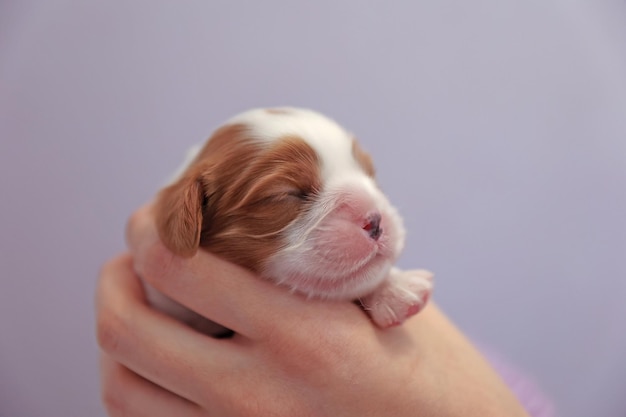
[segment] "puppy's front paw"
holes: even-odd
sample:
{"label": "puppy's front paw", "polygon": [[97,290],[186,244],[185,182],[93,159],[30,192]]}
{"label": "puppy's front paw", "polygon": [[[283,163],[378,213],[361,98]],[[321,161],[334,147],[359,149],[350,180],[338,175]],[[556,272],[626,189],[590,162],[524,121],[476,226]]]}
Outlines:
{"label": "puppy's front paw", "polygon": [[433,275],[430,271],[421,270],[401,271],[393,267],[387,280],[371,294],[361,299],[361,303],[372,319],[379,327],[385,328],[401,324],[405,320],[421,311],[428,301],[433,287]]}

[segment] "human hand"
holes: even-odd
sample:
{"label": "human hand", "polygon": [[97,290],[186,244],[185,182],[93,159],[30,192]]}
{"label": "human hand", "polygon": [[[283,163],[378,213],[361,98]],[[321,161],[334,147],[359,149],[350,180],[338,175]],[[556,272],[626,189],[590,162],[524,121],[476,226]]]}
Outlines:
{"label": "human hand", "polygon": [[[357,306],[351,303],[308,300],[260,279],[240,268],[201,251],[190,259],[175,257],[158,241],[149,206],[136,213],[129,224],[128,239],[133,255],[126,254],[107,263],[101,273],[97,294],[98,339],[103,351],[101,358],[103,399],[111,416],[398,416],[526,416],[524,411],[506,387],[464,337],[433,304],[398,328],[379,330]],[[235,331],[230,339],[215,339],[199,333],[151,308],[146,304],[140,280],[135,270],[154,287],[197,312]]]}

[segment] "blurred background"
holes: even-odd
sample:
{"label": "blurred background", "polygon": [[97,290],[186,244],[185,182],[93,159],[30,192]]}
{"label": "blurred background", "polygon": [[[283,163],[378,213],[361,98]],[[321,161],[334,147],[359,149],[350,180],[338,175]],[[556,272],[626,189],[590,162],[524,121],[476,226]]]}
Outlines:
{"label": "blurred background", "polygon": [[265,2],[4,0],[0,10],[0,417],[105,416],[100,404],[92,295],[99,266],[124,249],[123,228],[130,211],[147,200],[178,166],[188,146],[205,139],[224,119],[251,107],[285,105],[309,107],[325,112],[353,131],[374,157],[382,186],[406,219],[409,240],[400,266],[429,268],[437,273],[436,301],[470,337],[492,348],[524,371],[566,417],[626,416],[626,58],[626,4],[622,1],[495,0],[418,2],[349,1]]}

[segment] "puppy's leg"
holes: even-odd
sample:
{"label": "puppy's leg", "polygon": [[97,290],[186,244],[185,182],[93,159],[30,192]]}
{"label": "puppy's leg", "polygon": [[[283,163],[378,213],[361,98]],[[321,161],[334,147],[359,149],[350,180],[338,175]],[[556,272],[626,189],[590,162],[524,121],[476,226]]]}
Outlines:
{"label": "puppy's leg", "polygon": [[406,319],[418,313],[426,304],[430,296],[433,286],[432,279],[434,274],[425,270],[418,270],[402,271],[396,268],[392,268],[386,280],[372,293],[364,297],[360,300],[363,307],[368,313],[374,322],[381,328],[385,328],[401,324]]}

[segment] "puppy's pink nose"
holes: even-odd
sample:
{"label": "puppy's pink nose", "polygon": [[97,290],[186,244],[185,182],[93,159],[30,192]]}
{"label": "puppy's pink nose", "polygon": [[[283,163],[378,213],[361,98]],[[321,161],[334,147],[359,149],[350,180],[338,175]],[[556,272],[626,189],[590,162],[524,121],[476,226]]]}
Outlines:
{"label": "puppy's pink nose", "polygon": [[369,235],[373,240],[378,240],[381,235],[383,231],[380,225],[381,221],[381,215],[378,213],[373,213],[368,217],[366,225],[363,228]]}

